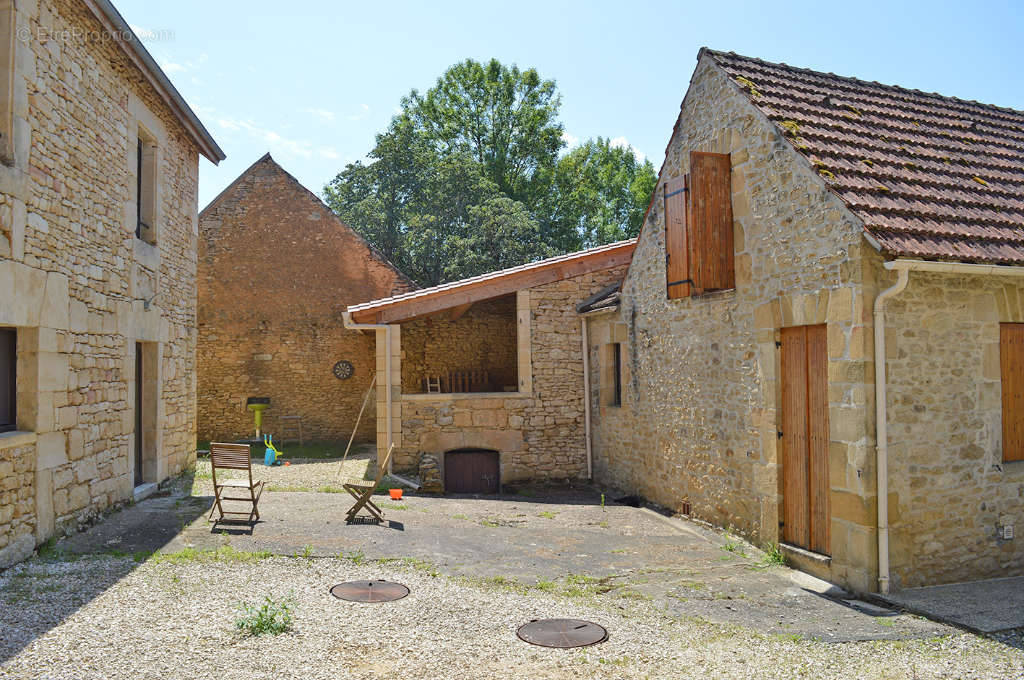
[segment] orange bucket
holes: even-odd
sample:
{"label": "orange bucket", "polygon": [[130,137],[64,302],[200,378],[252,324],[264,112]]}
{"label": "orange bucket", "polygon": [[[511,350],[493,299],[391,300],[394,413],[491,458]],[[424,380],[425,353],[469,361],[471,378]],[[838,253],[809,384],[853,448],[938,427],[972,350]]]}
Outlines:
{"label": "orange bucket", "polygon": [[399,488],[393,488],[389,490],[391,500],[401,500],[403,493],[403,489]]}

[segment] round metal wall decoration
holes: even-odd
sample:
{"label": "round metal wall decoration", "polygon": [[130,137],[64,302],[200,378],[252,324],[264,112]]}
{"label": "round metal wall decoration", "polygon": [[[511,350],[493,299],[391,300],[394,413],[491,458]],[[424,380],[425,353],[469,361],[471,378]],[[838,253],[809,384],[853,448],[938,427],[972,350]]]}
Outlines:
{"label": "round metal wall decoration", "polygon": [[342,380],[350,378],[354,372],[354,367],[352,363],[346,360],[339,360],[333,367],[333,373],[335,377]]}

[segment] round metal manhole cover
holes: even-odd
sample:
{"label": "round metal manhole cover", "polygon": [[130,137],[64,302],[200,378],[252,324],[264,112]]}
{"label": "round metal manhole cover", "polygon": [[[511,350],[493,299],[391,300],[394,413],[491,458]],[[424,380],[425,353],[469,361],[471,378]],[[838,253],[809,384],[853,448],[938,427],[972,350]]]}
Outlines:
{"label": "round metal manhole cover", "polygon": [[571,619],[545,619],[535,620],[520,627],[517,631],[517,636],[524,641],[536,645],[557,648],[570,648],[587,646],[604,642],[608,637],[608,633],[605,628],[595,623],[583,620]]}
{"label": "round metal manhole cover", "polygon": [[409,588],[401,584],[382,580],[370,581],[363,580],[342,583],[334,586],[330,589],[332,595],[343,600],[357,602],[374,603],[392,601],[403,598],[410,593]]}

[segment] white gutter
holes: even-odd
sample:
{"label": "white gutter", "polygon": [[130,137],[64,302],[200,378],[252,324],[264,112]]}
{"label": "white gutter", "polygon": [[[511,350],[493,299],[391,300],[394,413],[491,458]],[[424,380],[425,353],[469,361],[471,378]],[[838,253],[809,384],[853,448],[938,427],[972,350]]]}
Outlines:
{"label": "white gutter", "polygon": [[[374,324],[356,323],[352,321],[350,314],[347,310],[343,315],[343,323],[346,328],[356,330],[384,330],[386,347],[385,356],[385,413],[386,423],[385,427],[386,437],[385,449],[389,449],[393,443],[392,408],[392,377],[391,373],[392,337],[391,324]],[[393,456],[388,463],[388,474],[392,474]]]}
{"label": "white gutter", "polygon": [[[878,576],[879,592],[884,595],[889,593],[888,491],[888,440],[887,429],[885,321],[884,311],[887,300],[897,295],[906,288],[909,277],[909,268],[898,268],[898,278],[895,284],[877,295],[874,302],[874,351],[876,426],[876,472],[877,502],[878,554]],[[893,269],[891,261],[884,264],[887,269]]]}
{"label": "white gutter", "polygon": [[588,320],[584,315],[581,319],[583,361],[583,373],[584,391],[583,389],[585,424],[585,439],[587,474],[587,480],[593,480],[592,447],[591,426],[591,403],[590,388],[589,365]]}
{"label": "white gutter", "polygon": [[879,592],[884,595],[889,592],[890,574],[888,528],[888,456],[886,368],[884,311],[886,302],[903,291],[908,283],[910,271],[987,276],[1024,277],[1024,267],[1018,266],[975,264],[900,259],[884,263],[885,270],[896,270],[898,277],[896,283],[891,287],[879,293],[874,301],[874,334],[876,429],[877,507]]}

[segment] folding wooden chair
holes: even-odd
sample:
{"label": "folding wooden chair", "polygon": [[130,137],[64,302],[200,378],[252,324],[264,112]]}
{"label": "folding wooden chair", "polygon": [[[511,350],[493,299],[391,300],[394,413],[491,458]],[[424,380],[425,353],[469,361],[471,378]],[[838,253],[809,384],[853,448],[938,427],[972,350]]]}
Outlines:
{"label": "folding wooden chair", "polygon": [[[245,444],[219,443],[210,442],[211,469],[215,494],[215,501],[208,519],[212,519],[215,510],[221,513],[217,522],[223,521],[225,515],[247,515],[249,524],[260,519],[258,504],[263,488],[263,481],[253,481],[250,446]],[[241,479],[225,479],[218,483],[217,476],[217,469],[226,469],[245,470],[248,474],[248,481]],[[251,503],[251,511],[224,511],[222,505],[222,501],[234,501]],[[241,495],[248,491],[248,495],[230,496],[223,495],[226,489],[239,489]]]}
{"label": "folding wooden chair", "polygon": [[343,484],[343,488],[351,494],[356,501],[346,514],[346,522],[351,523],[355,520],[359,512],[364,509],[374,518],[378,521],[383,521],[383,512],[371,499],[372,494],[386,475],[386,471],[394,449],[394,443],[389,448],[383,460],[379,463],[376,477],[371,484],[348,483]]}

